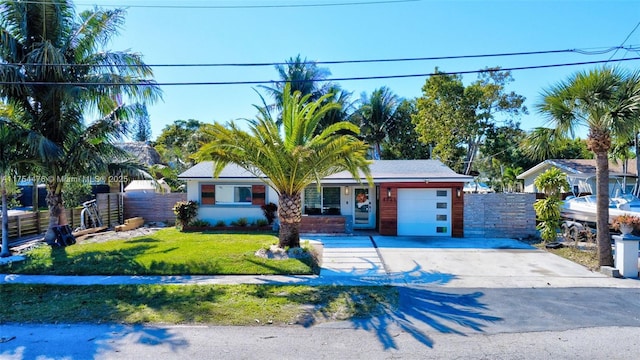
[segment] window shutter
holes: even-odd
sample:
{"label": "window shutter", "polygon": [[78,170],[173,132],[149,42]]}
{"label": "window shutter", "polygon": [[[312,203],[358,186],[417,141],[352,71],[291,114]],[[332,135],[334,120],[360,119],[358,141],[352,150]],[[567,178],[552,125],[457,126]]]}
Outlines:
{"label": "window shutter", "polygon": [[266,201],[266,186],[264,185],[252,185],[252,205],[265,205]]}
{"label": "window shutter", "polygon": [[201,185],[201,205],[215,205],[215,185],[203,185],[205,184]]}

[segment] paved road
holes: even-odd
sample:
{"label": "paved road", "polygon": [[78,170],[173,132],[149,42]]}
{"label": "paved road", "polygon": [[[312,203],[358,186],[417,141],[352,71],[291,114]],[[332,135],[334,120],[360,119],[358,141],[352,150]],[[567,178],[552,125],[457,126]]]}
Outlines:
{"label": "paved road", "polygon": [[180,359],[184,358],[203,359],[349,359],[360,358],[377,359],[400,358],[410,359],[451,358],[480,359],[568,359],[576,358],[601,359],[637,359],[640,342],[640,289],[565,288],[533,289],[469,289],[401,287],[401,304],[397,310],[391,310],[384,316],[366,320],[321,323],[306,328],[299,325],[242,327],[186,326],[60,325],[0,325],[0,359]]}

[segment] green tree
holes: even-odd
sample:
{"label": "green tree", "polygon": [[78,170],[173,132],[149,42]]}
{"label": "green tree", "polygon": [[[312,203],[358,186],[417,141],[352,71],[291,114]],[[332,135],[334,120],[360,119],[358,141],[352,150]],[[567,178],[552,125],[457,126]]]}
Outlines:
{"label": "green tree", "polygon": [[134,119],[132,129],[132,140],[140,142],[146,142],[151,140],[151,128],[149,115],[147,109],[146,104],[142,104],[140,107],[140,111]]}
{"label": "green tree", "polygon": [[32,165],[37,162],[37,154],[36,149],[40,148],[50,150],[54,146],[50,143],[41,135],[25,127],[21,120],[24,114],[12,107],[4,104],[0,104],[0,190],[2,201],[2,248],[0,253],[0,257],[7,257],[11,255],[8,246],[8,236],[9,232],[8,223],[8,196],[11,192],[10,189],[16,185],[11,179],[11,176],[17,175],[16,170],[19,169],[26,170],[25,165]]}
{"label": "green tree", "polygon": [[350,121],[354,106],[351,97],[352,93],[346,91],[337,85],[332,85],[327,88],[327,94],[331,94],[325,100],[326,103],[337,103],[341,107],[337,107],[327,112],[322,118],[316,129],[316,133],[319,134],[330,125],[344,121]]}
{"label": "green tree", "polygon": [[380,159],[382,151],[382,143],[387,138],[389,130],[392,125],[395,118],[395,113],[399,103],[398,97],[387,87],[383,87],[373,91],[370,97],[363,93],[361,100],[361,106],[354,115],[356,121],[360,126],[361,137],[373,147],[372,152],[373,159]]}
{"label": "green tree", "polygon": [[573,139],[551,128],[539,127],[529,132],[520,144],[520,148],[525,156],[537,162],[548,159],[592,159],[595,155],[588,150],[586,141],[582,139],[578,138]]}
{"label": "green tree", "polygon": [[92,190],[91,186],[88,182],[82,181],[72,181],[66,183],[63,192],[64,206],[67,208],[72,208],[80,206],[84,202],[90,200],[92,194]]}
{"label": "green tree", "polygon": [[368,145],[349,133],[359,134],[357,126],[347,122],[336,123],[328,127],[320,134],[315,133],[316,128],[324,115],[333,109],[338,108],[339,104],[325,102],[327,95],[310,102],[311,94],[303,95],[299,92],[292,93],[288,83],[283,90],[281,120],[282,118],[282,131],[278,125],[278,116],[274,116],[268,109],[263,98],[264,107],[255,106],[259,111],[257,119],[250,121],[246,132],[233,122],[226,126],[219,124],[207,125],[205,131],[212,140],[200,149],[198,158],[202,160],[212,160],[216,163],[214,176],[218,176],[226,164],[235,163],[261,179],[279,194],[278,218],[280,222],[279,239],[279,247],[300,247],[299,228],[301,217],[301,197],[305,187],[315,182],[319,186],[321,179],[332,174],[346,170],[350,172],[356,179],[360,179],[360,172],[366,175],[368,181],[372,181],[366,156]]}
{"label": "green tree", "polygon": [[416,112],[415,101],[411,100],[402,100],[396,109],[393,120],[388,128],[387,135],[382,145],[382,152],[381,157],[384,159],[428,159],[430,155],[429,149],[431,145],[424,144],[417,138],[419,137],[412,122],[412,117]]}
{"label": "green tree", "polygon": [[[122,159],[127,155],[112,143],[126,133],[127,124],[141,110],[139,105],[125,105],[122,99],[152,103],[160,96],[160,91],[152,79],[152,70],[142,62],[140,54],[104,50],[103,48],[118,31],[124,20],[124,11],[95,9],[76,14],[71,1],[59,0],[47,0],[31,3],[5,0],[0,2],[0,61],[8,65],[0,67],[0,77],[6,82],[0,85],[0,95],[12,105],[24,111],[30,129],[44,135],[56,146],[54,151],[39,150],[39,157],[43,173],[51,179],[47,182],[47,201],[50,218],[47,241],[54,241],[53,226],[67,224],[62,197],[65,176],[92,175],[102,174],[108,170],[113,159]],[[88,110],[98,114],[98,119],[87,125],[83,116]]]}
{"label": "green tree", "polygon": [[609,216],[608,200],[609,175],[608,156],[612,143],[612,137],[634,134],[638,128],[640,105],[640,73],[636,72],[629,74],[617,68],[604,67],[587,71],[578,72],[567,79],[543,91],[543,100],[538,106],[538,110],[547,116],[550,123],[554,125],[549,132],[565,135],[571,133],[576,126],[584,125],[588,128],[587,146],[595,154],[596,162],[597,232],[598,258],[600,266],[613,266],[613,260],[608,220]]}
{"label": "green tree", "polygon": [[188,120],[177,120],[173,123],[165,126],[160,134],[156,139],[154,148],[157,150],[161,157],[162,161],[178,172],[180,172],[194,165],[195,163],[192,157],[198,150],[205,140],[204,135],[200,128],[205,124],[193,118]]}
{"label": "green tree", "polygon": [[539,175],[534,181],[534,185],[545,193],[546,197],[535,202],[534,207],[539,223],[537,227],[540,231],[542,239],[546,242],[551,242],[556,240],[558,229],[560,228],[561,210],[561,193],[569,189],[569,184],[564,173],[560,169],[552,168]]}
{"label": "green tree", "polygon": [[463,85],[461,76],[444,74],[436,68],[435,75],[428,78],[422,89],[424,95],[417,99],[417,114],[413,117],[413,121],[420,136],[420,140],[427,144],[435,144],[432,156],[437,157],[458,172],[470,175],[478,151],[488,130],[495,126],[495,116],[499,114],[509,117],[517,116],[522,113],[527,113],[523,97],[513,92],[506,92],[506,86],[513,80],[509,71],[500,71],[499,68],[487,69],[479,75],[479,79],[468,86]]}
{"label": "green tree", "polygon": [[292,57],[285,61],[284,65],[279,64],[275,67],[281,80],[271,87],[267,86],[259,86],[266,91],[269,95],[274,98],[275,102],[274,106],[277,110],[281,110],[283,105],[284,89],[288,83],[292,93],[299,92],[304,96],[309,95],[309,101],[315,101],[329,92],[328,90],[333,85],[323,82],[332,73],[326,68],[317,66],[316,62],[303,59],[299,53],[296,57]]}

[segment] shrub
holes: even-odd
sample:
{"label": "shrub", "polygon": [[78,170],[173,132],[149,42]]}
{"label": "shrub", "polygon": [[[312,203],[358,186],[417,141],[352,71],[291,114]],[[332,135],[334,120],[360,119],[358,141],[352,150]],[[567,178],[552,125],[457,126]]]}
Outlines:
{"label": "shrub", "polygon": [[261,206],[262,209],[265,217],[266,217],[268,224],[272,224],[275,219],[277,215],[277,205],[273,203],[269,203]]}
{"label": "shrub", "polygon": [[190,200],[191,201],[184,201],[178,202],[173,206],[173,211],[176,216],[176,225],[181,228],[190,223],[197,215],[198,203]]}
{"label": "shrub", "polygon": [[256,220],[256,225],[260,227],[265,226],[269,224],[267,220],[265,219],[260,219]]}
{"label": "shrub", "polygon": [[194,219],[196,220],[192,220],[189,224],[189,226],[198,227],[209,227],[210,225],[211,224],[207,221],[202,219]]}
{"label": "shrub", "polygon": [[241,218],[237,219],[239,220],[233,221],[232,220],[231,225],[234,226],[238,226],[243,227],[248,225],[249,223],[248,219],[245,217]]}
{"label": "shrub", "polygon": [[215,223],[215,227],[225,227],[226,225],[225,221],[221,220],[219,220]]}

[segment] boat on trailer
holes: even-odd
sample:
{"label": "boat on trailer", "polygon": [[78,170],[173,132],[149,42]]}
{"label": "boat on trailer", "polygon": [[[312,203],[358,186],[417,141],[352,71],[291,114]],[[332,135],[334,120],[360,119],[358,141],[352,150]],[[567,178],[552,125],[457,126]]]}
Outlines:
{"label": "boat on trailer", "polygon": [[[564,238],[571,241],[580,241],[589,239],[595,233],[597,217],[597,204],[595,195],[588,195],[584,196],[576,197],[566,199],[561,210],[561,215],[564,220],[561,224],[561,231]],[[609,198],[609,225],[611,226],[615,217],[625,214],[640,217],[640,199],[632,194],[625,194],[618,196]]]}

